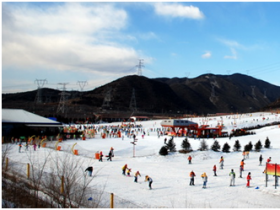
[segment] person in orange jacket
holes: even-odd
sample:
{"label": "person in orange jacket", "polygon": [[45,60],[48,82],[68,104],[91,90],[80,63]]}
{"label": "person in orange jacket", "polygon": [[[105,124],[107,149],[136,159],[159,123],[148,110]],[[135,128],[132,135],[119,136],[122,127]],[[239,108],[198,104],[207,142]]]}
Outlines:
{"label": "person in orange jacket", "polygon": [[217,170],[216,165],[213,166],[214,176],[217,176],[216,171]]}
{"label": "person in orange jacket", "polygon": [[249,172],[247,176],[247,183],[246,187],[250,187],[251,173]]}
{"label": "person in orange jacket", "polygon": [[188,160],[189,160],[189,164],[191,164],[192,157],[189,155]]}
{"label": "person in orange jacket", "polygon": [[220,169],[223,169],[224,164],[224,160],[223,156],[221,156],[220,160],[219,164],[220,162]]}
{"label": "person in orange jacket", "polygon": [[242,166],[242,171],[244,171],[244,166],[245,164],[244,159],[242,159],[240,165],[241,168]]}
{"label": "person in orange jacket", "polygon": [[192,184],[194,187],[194,177],[196,176],[194,172],[192,170],[190,173],[191,180],[190,178],[190,185],[189,183],[190,187]]}

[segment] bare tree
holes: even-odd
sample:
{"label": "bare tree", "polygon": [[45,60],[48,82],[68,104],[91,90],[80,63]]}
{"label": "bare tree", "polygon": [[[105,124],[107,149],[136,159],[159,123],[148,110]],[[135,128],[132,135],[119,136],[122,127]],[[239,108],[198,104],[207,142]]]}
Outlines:
{"label": "bare tree", "polygon": [[6,144],[2,144],[2,168],[4,165],[5,161],[12,149],[13,145],[9,143],[4,143]]}
{"label": "bare tree", "polygon": [[[83,159],[78,156],[65,152],[59,153],[55,152],[51,159],[51,173],[46,181],[44,186],[48,194],[52,197],[59,207],[65,208],[74,207],[82,207],[86,203],[87,199],[91,196],[92,192],[89,187],[96,173],[92,177],[88,177],[85,172],[85,168],[83,168],[84,162],[84,157]],[[90,166],[91,159],[88,160]]]}
{"label": "bare tree", "polygon": [[26,152],[30,166],[30,179],[33,191],[30,191],[33,193],[34,199],[33,204],[34,202],[34,207],[37,207],[40,201],[39,194],[41,186],[43,182],[43,177],[46,166],[49,161],[51,154],[54,151],[50,150],[43,150],[43,156],[41,151],[39,155],[39,152],[31,150],[30,150]]}

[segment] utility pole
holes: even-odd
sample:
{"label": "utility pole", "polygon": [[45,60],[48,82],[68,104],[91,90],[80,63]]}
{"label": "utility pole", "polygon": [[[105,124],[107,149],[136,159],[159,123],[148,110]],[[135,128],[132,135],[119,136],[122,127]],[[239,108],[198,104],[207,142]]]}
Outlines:
{"label": "utility pole", "polygon": [[40,104],[38,103],[42,103],[42,88],[47,81],[46,79],[37,79],[33,82],[36,82],[38,87],[37,93],[35,99],[35,103]]}
{"label": "utility pole", "polygon": [[135,90],[133,87],[132,94],[132,95],[129,108],[134,112],[137,111],[136,100],[135,94]]}
{"label": "utility pole", "polygon": [[66,92],[66,85],[69,83],[58,83],[58,84],[63,86],[62,91],[59,95],[61,95],[59,104],[57,109],[57,113],[61,111],[61,113],[63,113],[64,115],[65,111],[65,105],[68,94],[69,95],[71,94],[67,93]]}
{"label": "utility pole", "polygon": [[137,75],[140,76],[142,76],[142,67],[144,67],[143,62],[144,60],[143,59],[139,59],[139,64],[135,66],[138,67]]}

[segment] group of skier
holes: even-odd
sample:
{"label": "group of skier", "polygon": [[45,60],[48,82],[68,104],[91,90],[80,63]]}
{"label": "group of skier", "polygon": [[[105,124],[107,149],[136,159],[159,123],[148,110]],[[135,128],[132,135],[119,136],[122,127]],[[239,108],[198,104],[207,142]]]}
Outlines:
{"label": "group of skier", "polygon": [[[230,178],[230,185],[228,186],[235,186],[235,179],[236,175],[233,168],[230,172],[229,174]],[[208,177],[206,173],[204,172],[201,176],[203,180],[203,187],[201,188],[206,188],[207,180],[208,182]],[[194,179],[196,175],[195,174],[193,170],[190,173],[190,186],[194,186]],[[240,173],[239,178],[242,178],[242,171],[244,171],[244,167],[245,163],[244,159],[242,159],[240,165]],[[248,174],[246,178],[247,182],[246,187],[250,187],[251,176],[251,172],[248,172]],[[219,162],[220,164],[220,169],[223,169],[224,165],[224,158],[222,155]],[[215,164],[213,167],[214,176],[217,176],[217,172],[216,174],[217,168]],[[261,165],[263,158],[261,154],[259,158],[260,165]],[[267,163],[271,162],[271,158],[270,156],[267,160]],[[191,159],[190,157],[192,156],[188,156],[189,164],[190,164]]]}
{"label": "group of skier", "polygon": [[[112,157],[114,157],[114,151],[113,153],[114,149],[115,148],[111,147],[107,156],[105,157],[107,157],[107,161],[110,161],[108,160],[112,161]],[[99,153],[99,162],[103,162],[103,153],[101,150]]]}
{"label": "group of skier", "polygon": [[[131,177],[130,176],[131,168],[128,168],[127,164],[125,164],[122,168],[122,175],[127,176]],[[152,188],[153,179],[147,175],[145,177],[145,182],[148,182],[149,186],[148,184],[150,191]],[[134,174],[134,182],[137,183],[138,181],[138,176],[142,177],[141,176],[141,175],[139,171],[136,171]]]}

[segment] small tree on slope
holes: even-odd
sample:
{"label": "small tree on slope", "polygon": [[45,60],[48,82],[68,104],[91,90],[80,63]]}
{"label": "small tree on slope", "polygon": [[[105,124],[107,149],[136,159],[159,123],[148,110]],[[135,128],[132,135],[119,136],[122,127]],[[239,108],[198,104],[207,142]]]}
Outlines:
{"label": "small tree on slope", "polygon": [[159,152],[159,154],[164,156],[168,155],[168,150],[166,146],[162,146]]}
{"label": "small tree on slope", "polygon": [[218,141],[216,139],[211,147],[211,151],[212,150],[216,152],[219,152],[221,147]]}
{"label": "small tree on slope", "polygon": [[262,146],[260,139],[255,145],[255,151],[259,152],[261,150]]}
{"label": "small tree on slope", "polygon": [[182,148],[183,149],[187,151],[191,150],[192,149],[190,144],[187,138],[185,138],[182,142],[181,146]]}
{"label": "small tree on slope", "polygon": [[166,145],[167,149],[171,152],[175,152],[176,150],[176,145],[174,141],[174,137],[170,138],[172,139],[169,139],[168,143]]}
{"label": "small tree on slope", "polygon": [[199,150],[202,151],[207,151],[208,149],[208,145],[204,139],[200,142],[200,146]]}
{"label": "small tree on slope", "polygon": [[236,140],[234,146],[233,147],[233,151],[239,151],[241,147],[240,142],[239,144],[239,140]]}
{"label": "small tree on slope", "polygon": [[230,147],[228,143],[226,142],[223,146],[222,151],[227,153],[230,152]]}
{"label": "small tree on slope", "polygon": [[266,148],[270,148],[270,141],[268,137],[267,137],[265,141],[265,143],[264,147]]}

